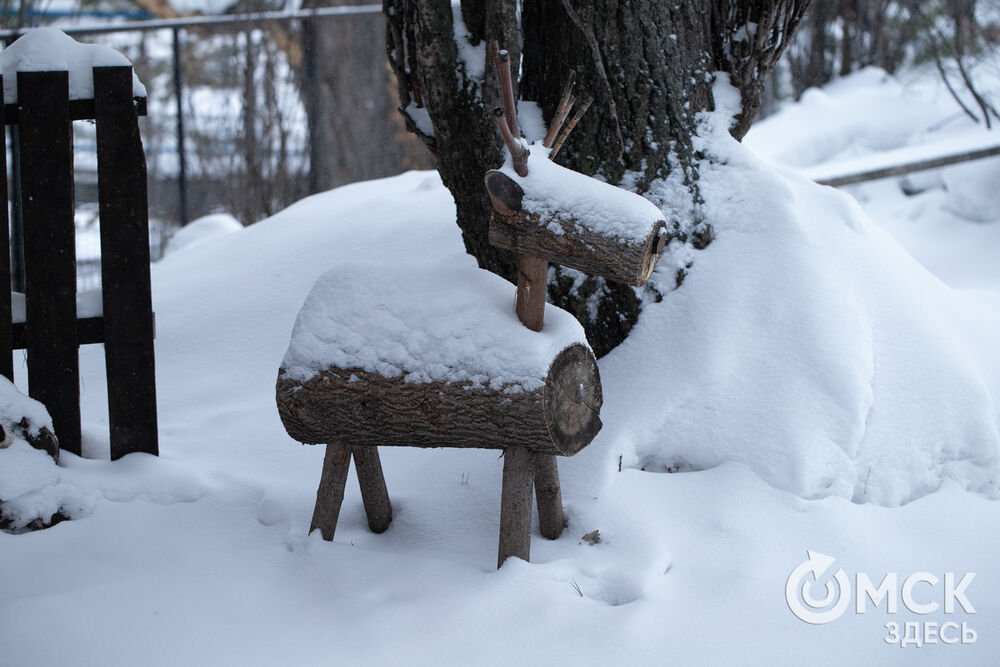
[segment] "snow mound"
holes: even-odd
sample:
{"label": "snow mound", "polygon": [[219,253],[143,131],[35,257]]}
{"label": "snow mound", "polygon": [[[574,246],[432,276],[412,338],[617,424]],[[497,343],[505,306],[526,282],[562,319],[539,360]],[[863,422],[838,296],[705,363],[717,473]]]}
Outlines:
{"label": "snow mound", "polygon": [[942,171],[941,176],[944,187],[948,194],[944,205],[946,209],[964,219],[975,222],[991,222],[1000,218],[1000,188],[996,187],[1000,178],[1000,158],[986,159],[956,165]]}
{"label": "snow mound", "polygon": [[[932,63],[888,77],[876,76],[868,69],[827,85],[820,92],[829,100],[826,106],[817,105],[806,95],[801,102],[785,104],[778,112],[753,126],[743,142],[759,158],[813,179],[823,179],[997,146],[998,134],[971,120],[954,101]],[[1000,267],[993,251],[1000,243],[1000,224],[981,224],[1000,220],[1000,190],[994,186],[1000,169],[1000,158],[989,158],[850,186],[842,189],[857,199],[870,218],[886,229],[915,259],[952,287],[1000,290]],[[797,155],[811,155],[817,135],[839,133],[840,137],[824,139],[839,145],[852,145],[855,156],[797,168]],[[902,143],[880,151],[860,145],[861,138],[880,133],[888,118],[893,121],[895,137],[909,137]],[[977,69],[976,78],[987,90],[998,90],[996,73],[985,67]],[[864,100],[879,100],[872,113],[857,105]],[[840,120],[843,113],[852,118],[861,129]]]}
{"label": "snow mound", "polygon": [[[717,239],[700,255],[683,285],[658,304],[650,305],[626,342],[601,362],[607,410],[618,418],[605,429],[627,465],[653,470],[703,469],[729,461],[745,463],[773,485],[807,498],[833,495],[892,507],[939,489],[945,479],[992,498],[1000,497],[1000,415],[993,397],[1000,395],[1000,355],[993,341],[1000,326],[1000,294],[953,291],[929,273],[868,218],[849,195],[767,167],[726,133],[733,95],[726,84],[716,84],[719,112],[706,118],[700,149],[719,165],[702,169],[700,184],[707,218],[716,227]],[[673,275],[660,276],[669,285]]]}
{"label": "snow mound", "polygon": [[785,108],[779,113],[755,123],[743,143],[760,158],[773,164],[802,168],[826,162],[844,160],[904,146],[930,134],[954,113],[954,104],[931,96],[918,87],[906,87],[879,68],[869,67],[842,79],[838,79],[821,89],[813,88],[805,91],[798,102]]}
{"label": "snow mound", "polygon": [[473,386],[489,385],[492,389],[533,390],[542,387],[552,361],[563,349],[575,343],[587,344],[583,329],[570,314],[550,304],[546,307],[544,328],[538,333],[523,327],[514,311],[515,286],[492,273],[469,266],[459,266],[373,262],[342,264],[324,274],[313,287],[298,316],[282,366],[286,377],[303,381],[332,366],[378,373],[385,377],[405,376],[405,382],[471,382]]}
{"label": "snow mound", "polygon": [[59,467],[48,454],[33,447],[23,440],[16,440],[8,447],[0,450],[0,527],[10,532],[19,532],[29,528],[40,528],[53,523],[54,519],[75,518],[89,514],[93,505],[93,498],[75,485],[64,481]]}
{"label": "snow mound", "polygon": [[[0,376],[0,422],[9,434],[17,430],[16,425],[26,423],[30,433],[36,436],[43,427],[54,431],[51,419],[45,407],[41,403],[26,396],[22,393],[5,376]],[[0,447],[5,446],[1,442]]]}
{"label": "snow mound", "polygon": [[[92,99],[94,95],[93,67],[131,65],[130,61],[122,54],[107,46],[79,43],[60,30],[46,27],[28,30],[12,44],[0,52],[0,69],[3,75],[4,101],[8,104],[17,102],[17,72],[69,71],[69,99]],[[146,90],[133,71],[133,96],[146,97]]]}
{"label": "snow mound", "polygon": [[175,232],[170,238],[165,250],[166,256],[179,250],[215,237],[226,235],[244,229],[243,225],[234,217],[227,213],[218,213],[204,216],[192,221]]}

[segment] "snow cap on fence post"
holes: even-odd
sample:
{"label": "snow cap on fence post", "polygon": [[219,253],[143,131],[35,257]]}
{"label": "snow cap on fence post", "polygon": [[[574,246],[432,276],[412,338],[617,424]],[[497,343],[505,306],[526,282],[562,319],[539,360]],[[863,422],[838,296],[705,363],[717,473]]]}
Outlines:
{"label": "snow cap on fence post", "polygon": [[[80,43],[56,28],[46,27],[28,30],[12,44],[0,52],[0,69],[3,75],[4,103],[9,104],[17,102],[16,72],[65,71],[69,72],[69,100],[92,99],[94,95],[93,68],[103,66],[131,66],[131,62],[121,53],[109,47],[102,45]],[[133,72],[133,96],[146,97],[146,88]]]}

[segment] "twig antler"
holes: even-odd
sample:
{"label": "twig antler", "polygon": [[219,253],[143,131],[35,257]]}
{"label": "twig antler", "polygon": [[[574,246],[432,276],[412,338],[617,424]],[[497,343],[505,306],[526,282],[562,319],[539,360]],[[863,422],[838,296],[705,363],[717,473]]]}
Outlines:
{"label": "twig antler", "polygon": [[510,60],[509,51],[502,49],[497,51],[495,61],[497,65],[500,82],[502,90],[504,110],[505,111],[506,121],[511,133],[516,138],[520,138],[520,130],[517,118],[517,110],[514,98],[512,77],[510,67]]}
{"label": "twig antler", "polygon": [[[510,152],[514,168],[516,172],[519,176],[524,177],[528,175],[527,162],[529,151],[524,141],[519,138],[515,138],[510,129],[510,116],[504,112],[503,107],[496,107],[493,112],[499,130],[505,144]],[[514,123],[516,126],[516,118]]]}
{"label": "twig antler", "polygon": [[[522,138],[517,118],[517,111],[514,97],[509,52],[499,48],[494,40],[490,45],[501,88],[503,106],[495,108],[493,112],[500,134],[511,155],[514,168],[518,176],[525,177],[528,173],[527,163],[529,150]],[[567,124],[566,119],[573,107],[576,99],[573,90],[576,74],[575,70],[570,70],[562,91],[561,98],[542,143],[544,147],[551,148],[550,159],[554,158],[569,135],[593,101],[593,97],[589,97],[577,111]]]}
{"label": "twig antler", "polygon": [[560,101],[558,105],[543,142],[543,146],[547,148],[551,148],[571,109],[575,101],[575,97],[572,92],[576,74],[575,70],[570,70],[568,77],[563,89]]}
{"label": "twig antler", "polygon": [[496,107],[493,112],[500,134],[510,153],[515,171],[519,176],[524,177],[528,175],[527,162],[529,151],[526,144],[521,137],[513,91],[513,83],[511,73],[509,52],[498,48],[494,40],[490,45],[502,92],[503,107]]}
{"label": "twig antler", "polygon": [[593,102],[593,97],[588,97],[578,109],[572,118],[566,126],[553,146],[549,155],[550,159],[554,159],[558,153],[567,138],[572,131]]}

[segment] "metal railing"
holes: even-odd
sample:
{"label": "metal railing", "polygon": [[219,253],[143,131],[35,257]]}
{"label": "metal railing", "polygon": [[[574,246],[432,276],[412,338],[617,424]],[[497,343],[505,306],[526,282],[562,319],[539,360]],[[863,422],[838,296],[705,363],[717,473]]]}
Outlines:
{"label": "metal railing", "polygon": [[[293,11],[272,11],[210,16],[191,16],[168,19],[147,18],[112,22],[96,22],[101,16],[88,23],[66,24],[65,18],[94,18],[92,13],[67,16],[39,13],[26,18],[47,23],[55,17],[60,21],[53,26],[74,37],[122,34],[144,35],[137,42],[145,46],[147,33],[170,31],[154,39],[156,58],[154,64],[158,79],[158,118],[143,120],[147,127],[156,122],[158,135],[151,143],[144,129],[148,160],[173,165],[165,170],[150,169],[150,203],[163,202],[169,188],[174,188],[173,201],[163,219],[187,224],[194,211],[208,212],[205,201],[213,196],[212,188],[218,179],[226,180],[226,174],[219,172],[226,154],[233,154],[234,146],[221,143],[205,147],[205,118],[189,116],[193,104],[187,96],[203,94],[213,83],[206,82],[201,70],[206,64],[190,53],[202,48],[206,36],[248,35],[241,43],[249,44],[249,36],[259,30],[273,30],[276,23],[296,42],[303,59],[299,65],[307,78],[316,70],[315,53],[305,41],[305,26],[313,22],[352,16],[381,14],[382,5],[368,4]],[[307,139],[288,150],[289,154],[308,169],[312,162],[313,143]],[[80,264],[80,287],[94,287],[99,261],[84,259]],[[310,172],[309,177],[296,180],[297,198],[316,191],[317,178]],[[305,90],[297,102],[307,115],[322,113],[314,106],[316,97]],[[0,30],[0,38],[9,45],[26,29]],[[216,163],[215,171],[207,178],[203,167],[206,157]],[[145,81],[149,65],[136,60],[136,69]],[[82,140],[77,144],[78,155],[86,153],[90,141]],[[154,259],[164,234],[154,234]],[[312,125],[304,122],[297,132],[308,134]],[[239,67],[243,55],[235,55],[233,67]],[[231,124],[235,114],[230,108],[228,119]],[[195,161],[194,174],[190,171],[193,157]],[[218,63],[206,63],[210,67],[218,67]],[[267,151],[270,147],[263,145],[260,150]],[[124,43],[120,38],[113,45]]]}

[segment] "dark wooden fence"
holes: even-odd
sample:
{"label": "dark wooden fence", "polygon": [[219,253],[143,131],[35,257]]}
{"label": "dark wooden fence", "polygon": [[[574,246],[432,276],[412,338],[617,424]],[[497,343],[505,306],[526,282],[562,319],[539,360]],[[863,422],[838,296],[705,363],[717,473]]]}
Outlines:
{"label": "dark wooden fence", "polygon": [[[133,452],[158,453],[154,352],[154,322],[150,285],[146,168],[138,126],[138,115],[145,115],[145,98],[133,98],[131,66],[94,67],[94,100],[69,100],[68,72],[17,72],[18,102],[2,106],[3,124],[17,127],[12,133],[19,174],[11,194],[12,210],[21,217],[26,307],[25,323],[13,323],[11,292],[0,288],[0,373],[13,380],[13,349],[27,349],[29,395],[44,404],[50,412],[61,449],[81,454],[79,345],[104,342],[108,390],[111,458],[116,459]],[[101,240],[103,316],[77,318],[72,121],[87,119],[96,120]],[[0,220],[0,275],[11,275],[7,206],[2,207]],[[0,184],[7,198],[6,161],[0,161]]]}

